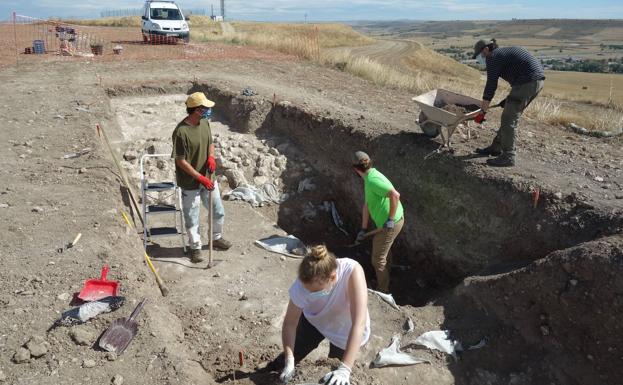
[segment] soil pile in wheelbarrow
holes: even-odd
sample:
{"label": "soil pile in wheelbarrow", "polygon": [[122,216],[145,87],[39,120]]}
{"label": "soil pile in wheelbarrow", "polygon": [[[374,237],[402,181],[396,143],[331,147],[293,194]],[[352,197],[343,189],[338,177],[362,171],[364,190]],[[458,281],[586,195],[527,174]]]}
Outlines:
{"label": "soil pile in wheelbarrow", "polygon": [[456,104],[447,104],[443,101],[435,102],[435,107],[440,108],[446,111],[456,114],[466,114],[478,110],[480,106],[473,104],[468,105]]}

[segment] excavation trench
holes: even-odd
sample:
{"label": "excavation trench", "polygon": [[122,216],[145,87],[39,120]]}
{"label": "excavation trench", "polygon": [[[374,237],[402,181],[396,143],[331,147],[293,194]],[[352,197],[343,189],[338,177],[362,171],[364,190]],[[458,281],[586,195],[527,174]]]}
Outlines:
{"label": "excavation trench", "polygon": [[[258,96],[246,97],[207,84],[195,84],[187,92],[202,91],[216,103],[212,126],[215,133],[219,155],[219,177],[224,193],[243,182],[258,186],[270,182],[288,198],[281,204],[257,208],[283,229],[308,243],[325,242],[339,255],[355,258],[367,265],[369,278],[373,278],[369,257],[370,245],[349,247],[359,227],[363,194],[362,182],[350,168],[350,155],[357,150],[364,150],[370,154],[376,165],[394,184],[400,192],[405,209],[405,226],[394,247],[393,290],[399,301],[416,305],[425,303],[441,290],[453,287],[467,276],[497,274],[514,270],[555,251],[617,233],[622,225],[621,217],[576,200],[572,194],[559,201],[550,191],[540,191],[535,200],[535,185],[520,184],[508,179],[490,177],[454,157],[443,155],[424,160],[435,145],[423,136],[412,133],[369,135],[330,117],[318,116],[288,102]],[[117,88],[109,90],[121,127],[119,150],[131,160],[124,163],[132,175],[138,177],[137,160],[142,153],[171,153],[170,135],[175,125],[184,115],[182,88],[170,88]],[[172,179],[173,163],[167,158],[149,162],[147,168],[153,178]],[[349,234],[345,234],[336,227],[327,208],[328,202],[334,202]],[[298,190],[303,181],[311,182],[311,188]]]}
{"label": "excavation trench", "polygon": [[[618,213],[577,200],[575,196],[555,197],[553,192],[541,190],[537,197],[534,185],[520,183],[510,178],[496,176],[456,157],[443,154],[427,160],[423,159],[437,146],[418,133],[369,133],[334,118],[318,115],[286,101],[258,96],[246,97],[211,85],[195,84],[189,89],[178,84],[165,87],[109,88],[119,131],[110,133],[134,185],[138,188],[138,160],[143,153],[171,153],[171,131],[184,116],[184,94],[200,90],[217,103],[211,126],[217,145],[219,183],[224,194],[241,183],[257,186],[271,184],[284,202],[254,208],[232,206],[225,234],[232,239],[271,236],[273,224],[309,244],[324,242],[339,256],[355,258],[365,266],[371,286],[375,278],[369,262],[370,244],[349,248],[359,227],[363,193],[362,181],[351,171],[350,156],[355,150],[365,150],[400,192],[405,209],[405,226],[393,249],[392,292],[400,304],[419,306],[433,304],[419,308],[403,307],[419,321],[441,317],[437,327],[456,331],[465,340],[492,335],[490,350],[447,366],[457,384],[483,383],[489,372],[498,374],[501,383],[509,383],[515,370],[522,370],[526,383],[579,383],[595,383],[596,379],[616,378],[616,348],[623,288],[620,276],[623,265],[623,243],[620,236],[623,221]],[[240,272],[239,280],[252,279],[265,293],[260,296],[258,304],[270,303],[271,320],[264,318],[255,339],[271,336],[268,344],[260,345],[255,362],[271,357],[279,348],[280,302],[266,301],[267,295],[286,296],[285,292],[272,291],[274,287],[287,287],[290,275],[279,275],[279,285],[268,284],[263,275],[249,276]],[[146,162],[146,173],[151,180],[171,180],[174,175],[173,163],[167,156]],[[223,364],[220,344],[218,349],[206,348],[201,360],[203,369],[218,377],[221,366],[226,373],[231,367]],[[148,251],[155,257],[184,257],[178,239],[153,244]],[[399,320],[381,319],[392,315],[375,303],[370,306],[380,333],[392,334]],[[185,334],[221,342],[223,336],[185,320]],[[337,228],[328,209],[333,202],[348,234]],[[188,313],[212,311],[188,296]],[[188,264],[181,270],[165,270],[183,282]],[[595,370],[586,356],[601,362],[613,362]],[[171,203],[173,196],[162,194],[154,199]],[[373,349],[382,348],[387,342],[379,337]],[[206,301],[219,309],[216,296]],[[240,339],[234,327],[230,339]],[[376,352],[367,351],[364,355],[371,360]],[[396,378],[387,378],[384,383],[398,383]],[[519,351],[522,356],[519,369],[516,357]],[[216,284],[208,277],[205,285]],[[255,383],[272,383],[270,378]],[[399,370],[389,375],[401,376]]]}

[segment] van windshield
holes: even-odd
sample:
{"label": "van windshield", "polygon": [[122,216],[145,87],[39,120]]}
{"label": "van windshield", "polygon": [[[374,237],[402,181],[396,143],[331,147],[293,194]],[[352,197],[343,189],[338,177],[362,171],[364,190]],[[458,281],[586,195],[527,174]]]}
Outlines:
{"label": "van windshield", "polygon": [[182,20],[181,12],[177,9],[165,8],[151,8],[151,20]]}

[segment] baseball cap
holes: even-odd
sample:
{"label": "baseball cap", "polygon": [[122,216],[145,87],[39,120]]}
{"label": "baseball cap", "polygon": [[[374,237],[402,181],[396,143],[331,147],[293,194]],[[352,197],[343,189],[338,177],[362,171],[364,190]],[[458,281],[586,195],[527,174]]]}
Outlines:
{"label": "baseball cap", "polygon": [[353,165],[359,165],[363,163],[365,161],[370,161],[370,158],[368,154],[362,151],[356,151],[353,156]]}
{"label": "baseball cap", "polygon": [[196,92],[189,95],[186,101],[186,106],[189,108],[195,108],[193,107],[203,106],[209,108],[213,107],[215,104],[214,102],[206,98],[205,94],[202,92]]}
{"label": "baseball cap", "polygon": [[474,53],[472,59],[476,59],[476,58],[480,53],[487,45],[488,44],[484,41],[486,40],[478,40],[474,46]]}

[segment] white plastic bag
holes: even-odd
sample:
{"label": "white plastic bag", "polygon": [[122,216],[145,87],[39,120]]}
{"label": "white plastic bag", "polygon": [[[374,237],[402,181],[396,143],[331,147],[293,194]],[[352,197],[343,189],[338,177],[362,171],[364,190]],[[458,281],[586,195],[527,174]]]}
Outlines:
{"label": "white plastic bag", "polygon": [[456,351],[463,351],[462,346],[460,342],[455,340],[451,340],[449,331],[445,330],[443,331],[430,331],[423,334],[416,338],[415,343],[429,348],[439,350],[456,358]]}
{"label": "white plastic bag", "polygon": [[396,303],[392,295],[393,294],[387,294],[377,291],[370,289],[368,289],[369,292],[375,294],[380,298],[391,306],[395,309],[399,310],[400,309]]}
{"label": "white plastic bag", "polygon": [[306,250],[305,245],[299,239],[292,235],[286,236],[275,236],[255,241],[255,244],[269,251],[298,259],[303,258]]}
{"label": "white plastic bag", "polygon": [[391,365],[412,365],[422,363],[430,363],[430,361],[414,357],[404,352],[400,351],[400,335],[394,335],[390,346],[380,351],[376,356],[372,363],[372,367],[378,368]]}

